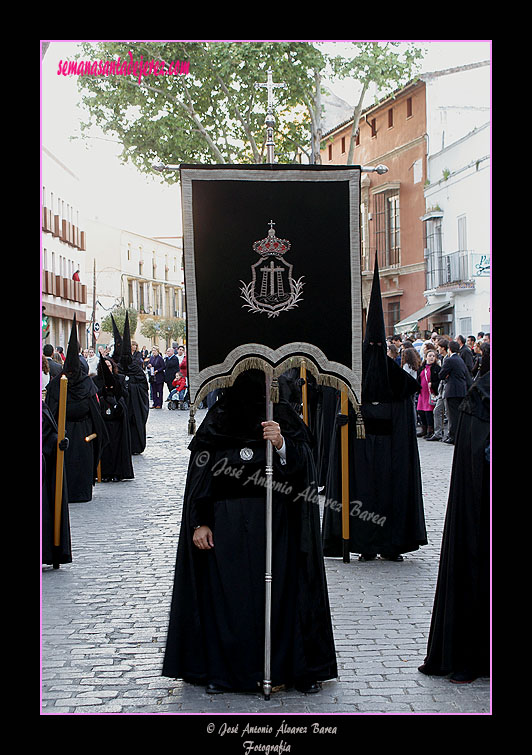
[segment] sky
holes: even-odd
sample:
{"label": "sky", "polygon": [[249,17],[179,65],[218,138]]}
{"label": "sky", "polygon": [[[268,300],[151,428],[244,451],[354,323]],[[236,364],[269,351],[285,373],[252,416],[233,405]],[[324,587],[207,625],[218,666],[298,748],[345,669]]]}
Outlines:
{"label": "sky", "polygon": [[[122,164],[118,158],[121,147],[108,136],[96,133],[91,139],[71,140],[72,136],[79,135],[79,126],[83,119],[78,89],[74,76],[57,75],[60,60],[73,60],[77,49],[76,41],[51,41],[41,66],[41,143],[76,174],[81,181],[83,206],[79,208],[83,215],[109,225],[146,236],[168,237],[182,235],[179,184],[169,186],[161,183],[157,174],[153,177],[141,173],[132,166]],[[491,42],[479,40],[443,40],[439,41],[401,40],[405,42],[412,41],[427,51],[420,72],[434,71],[491,59]],[[353,89],[343,81],[328,86],[336,95],[353,104]],[[328,48],[342,54],[349,41],[334,40],[319,40],[327,43]]]}

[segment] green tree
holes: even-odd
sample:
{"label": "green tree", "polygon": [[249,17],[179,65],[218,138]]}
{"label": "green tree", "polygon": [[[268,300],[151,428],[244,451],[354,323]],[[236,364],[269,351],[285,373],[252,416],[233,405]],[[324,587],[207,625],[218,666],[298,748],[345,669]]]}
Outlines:
{"label": "green tree", "polygon": [[141,325],[140,331],[143,336],[155,341],[164,340],[167,348],[172,341],[176,341],[180,338],[184,338],[185,334],[185,319],[173,317],[175,318],[158,319],[148,318],[143,321]]}
{"label": "green tree", "polygon": [[357,102],[353,114],[353,120],[347,164],[353,164],[355,141],[359,126],[359,122],[367,92],[372,84],[376,85],[380,97],[406,84],[414,76],[419,62],[423,56],[423,50],[411,44],[402,47],[400,42],[353,42],[354,56],[349,58],[335,57],[331,62],[335,75],[341,78],[349,78],[358,88]]}
{"label": "green tree", "polygon": [[[197,42],[118,42],[82,43],[78,61],[101,62],[108,68],[111,63],[126,74],[78,75],[77,79],[88,118],[82,129],[97,125],[107,134],[115,136],[121,144],[123,161],[131,161],[140,171],[152,173],[154,163],[208,163],[260,164],[266,161],[265,136],[266,90],[255,85],[267,82],[267,68],[272,68],[274,83],[285,83],[287,87],[275,89],[275,150],[278,163],[296,162],[303,153],[311,163],[320,162],[323,108],[322,103],[323,81],[327,78],[352,76],[365,85],[364,95],[371,80],[382,86],[394,85],[410,71],[416,52],[408,51],[402,58],[394,43],[355,43],[357,55],[350,59],[325,54],[323,45],[304,42]],[[162,174],[162,180],[172,183],[179,179],[179,173],[171,171]]]}
{"label": "green tree", "polygon": [[113,330],[111,314],[121,335],[123,335],[125,322],[126,310],[128,314],[130,327],[130,333],[134,334],[137,328],[138,312],[133,308],[126,308],[122,306],[118,306],[113,308],[112,312],[104,317],[101,324],[101,330],[113,334]]}

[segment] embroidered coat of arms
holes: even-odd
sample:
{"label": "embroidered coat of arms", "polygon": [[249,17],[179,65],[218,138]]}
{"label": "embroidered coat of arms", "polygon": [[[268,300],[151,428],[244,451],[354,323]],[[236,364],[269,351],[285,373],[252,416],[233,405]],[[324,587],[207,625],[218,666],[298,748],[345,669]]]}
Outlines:
{"label": "embroidered coat of arms", "polygon": [[302,298],[303,282],[304,275],[297,280],[292,277],[293,266],[283,257],[291,246],[290,241],[276,237],[273,227],[274,221],[269,221],[270,228],[267,237],[253,243],[252,249],[259,254],[259,260],[251,265],[252,279],[247,285],[242,279],[241,297],[246,303],[242,306],[253,313],[265,313],[269,318],[278,316],[281,312],[293,309]]}

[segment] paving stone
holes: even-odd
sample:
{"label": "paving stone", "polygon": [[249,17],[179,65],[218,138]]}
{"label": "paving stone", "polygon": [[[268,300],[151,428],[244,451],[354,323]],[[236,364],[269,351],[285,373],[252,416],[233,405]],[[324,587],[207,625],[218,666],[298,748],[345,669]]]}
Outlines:
{"label": "paving stone", "polygon": [[416,670],[425,658],[454,447],[419,441],[429,545],[406,555],[403,563],[359,562],[353,553],[349,565],[336,557],[325,560],[339,671],[338,679],[323,684],[322,692],[311,697],[290,689],[274,692],[268,702],[259,694],[210,696],[201,688],[161,676],[184,487],[188,462],[187,412],[151,411],[148,422],[148,443],[144,454],[133,457],[135,479],[127,482],[96,484],[91,502],[70,504],[73,562],[57,569],[42,566],[42,709],[44,715],[109,713],[177,715],[204,714],[280,714],[456,713],[486,713],[490,711],[490,679],[477,680],[471,685],[456,686],[444,678],[425,677]]}

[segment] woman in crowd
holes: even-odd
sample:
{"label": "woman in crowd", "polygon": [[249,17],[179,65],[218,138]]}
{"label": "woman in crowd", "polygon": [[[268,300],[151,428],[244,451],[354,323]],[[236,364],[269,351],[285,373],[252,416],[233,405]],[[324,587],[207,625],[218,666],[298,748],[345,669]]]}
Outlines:
{"label": "woman in crowd", "polygon": [[438,392],[439,380],[439,368],[436,352],[432,349],[427,352],[427,355],[421,366],[419,374],[419,381],[421,388],[418,399],[417,406],[418,417],[421,427],[418,437],[430,437],[434,432],[434,408]]}

